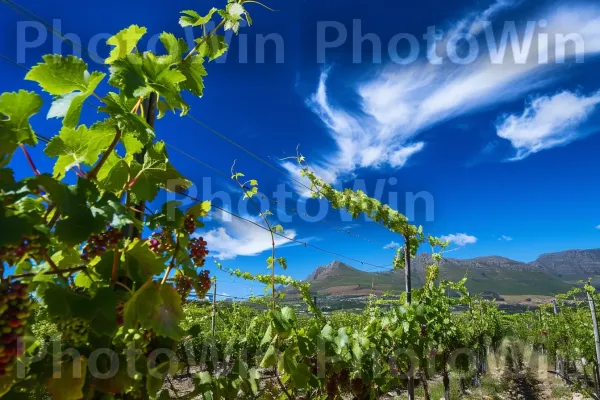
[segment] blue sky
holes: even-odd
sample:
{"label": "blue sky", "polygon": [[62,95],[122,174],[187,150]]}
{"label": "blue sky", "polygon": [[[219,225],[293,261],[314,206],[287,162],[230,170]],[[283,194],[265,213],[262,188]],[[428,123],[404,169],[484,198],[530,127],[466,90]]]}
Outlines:
{"label": "blue sky", "polygon": [[[230,51],[225,61],[209,65],[204,99],[189,99],[193,116],[288,173],[278,173],[189,119],[170,115],[156,124],[157,136],[226,173],[236,159],[238,170],[259,181],[261,191],[271,198],[280,184],[293,194],[286,206],[317,212],[318,207],[293,180],[297,170],[280,159],[294,154],[297,145],[320,174],[341,187],[364,187],[374,197],[377,185],[385,182],[381,199],[406,211],[405,193],[424,193],[433,212],[426,213],[424,200],[417,201],[413,222],[424,226],[425,232],[454,240],[450,257],[465,258],[495,254],[529,262],[542,253],[568,249],[600,247],[599,125],[600,119],[600,5],[591,1],[562,1],[506,0],[402,3],[387,1],[310,0],[301,2],[268,2],[279,11],[273,13],[249,4],[255,25],[230,38]],[[59,20],[62,33],[75,33],[86,46],[133,23],[148,27],[149,37],[165,30],[185,37],[186,33],[177,23],[179,10],[194,9],[202,13],[220,2],[162,2],[159,8],[146,10],[147,1],[86,3],[61,0],[17,2],[48,21]],[[308,222],[296,216],[282,222],[287,236],[376,265],[390,265],[394,252],[384,246],[400,239],[368,220],[351,221],[338,211],[329,211],[324,222]],[[270,241],[267,233],[240,221],[223,221],[218,212],[203,232],[213,253],[228,267],[264,272]],[[34,42],[39,32],[35,27],[25,28],[27,19],[2,4],[0,54],[31,67],[48,52],[72,53],[72,48],[49,35],[38,47],[24,50],[23,39]],[[257,217],[252,207],[238,208],[239,196],[231,182],[181,154],[170,151],[175,165],[197,185],[199,197],[208,198],[216,191],[228,192],[232,202],[224,207],[252,219]],[[360,269],[370,267],[280,239],[276,253],[288,258],[290,276],[304,279],[315,267],[339,258]],[[510,47],[503,62],[492,64],[486,28],[498,38],[513,24],[520,39],[533,38],[525,62],[517,63]],[[1,90],[36,89],[33,83],[23,81],[24,71],[0,59]],[[381,61],[371,42],[363,42],[361,62],[355,62],[357,45],[353,40],[360,22],[361,35],[374,34],[381,45]],[[243,295],[260,288],[245,286],[220,274],[220,292]],[[45,119],[45,112],[33,119],[34,129],[50,137],[58,131],[61,121]],[[436,55],[444,60],[441,65],[431,63],[424,35],[432,25],[441,37],[436,43]],[[584,45],[566,44],[563,63],[557,57],[556,35],[577,35]],[[392,53],[387,50],[397,34],[413,35],[419,43],[414,61],[401,65],[412,54],[409,39],[399,40]],[[265,46],[265,63],[256,62],[257,34],[278,38]],[[32,151],[40,170],[51,171],[52,161],[44,157],[41,147]],[[319,51],[319,41],[333,42],[345,30],[348,40],[338,46]],[[19,176],[29,175],[29,169],[19,153],[12,163]],[[95,49],[103,58],[109,54],[103,38]],[[84,114],[86,124],[98,118],[90,107]],[[91,69],[106,70],[83,53]],[[471,35],[476,44],[451,39]],[[472,62],[460,64],[453,59],[462,60],[474,53]],[[324,38],[318,32],[327,25]],[[270,208],[278,216],[275,203]]]}

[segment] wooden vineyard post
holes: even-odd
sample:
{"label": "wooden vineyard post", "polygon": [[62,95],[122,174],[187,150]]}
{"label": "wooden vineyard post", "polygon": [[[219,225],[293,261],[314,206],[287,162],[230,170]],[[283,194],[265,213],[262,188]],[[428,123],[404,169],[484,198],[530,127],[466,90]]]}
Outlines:
{"label": "wooden vineyard post", "polygon": [[[596,360],[597,365],[600,361],[600,336],[599,332],[595,306],[594,300],[591,294],[587,291],[587,296],[588,302],[590,309],[592,318],[595,342]],[[596,394],[599,394],[597,384],[596,386]]]}
{"label": "wooden vineyard post", "polygon": [[[564,370],[564,366],[562,358],[558,353],[556,356],[556,368],[555,366],[556,371],[560,377],[566,380],[567,379],[566,374],[566,370]],[[559,311],[557,306],[556,299],[553,299],[553,310],[555,315],[558,315]]]}
{"label": "wooden vineyard post", "polygon": [[[157,101],[158,99],[156,93],[152,92],[149,97],[142,102],[142,107],[143,115],[148,125],[154,130],[157,108]],[[145,202],[143,201],[135,205],[136,210],[135,213],[135,218],[142,222],[144,221],[144,216],[143,212],[145,208]],[[143,233],[139,230],[133,225],[129,225],[129,231],[127,236],[133,239],[140,236]],[[145,155],[147,149],[143,149],[140,153],[135,155],[135,159],[138,163],[143,164]]]}
{"label": "wooden vineyard post", "polygon": [[[405,247],[405,282],[406,300],[409,305],[412,299],[411,275],[410,252],[410,238],[408,235],[404,235]],[[408,392],[408,400],[415,400],[414,387],[414,376],[408,376],[407,388]]]}
{"label": "wooden vineyard post", "polygon": [[213,290],[212,307],[212,311],[211,330],[213,338],[215,336],[216,320],[216,307],[217,287],[217,281],[215,277],[213,284]]}
{"label": "wooden vineyard post", "polygon": [[593,370],[592,372],[594,381],[594,385],[596,393],[598,393],[600,390],[600,375],[598,365],[599,364],[595,363],[593,365]]}

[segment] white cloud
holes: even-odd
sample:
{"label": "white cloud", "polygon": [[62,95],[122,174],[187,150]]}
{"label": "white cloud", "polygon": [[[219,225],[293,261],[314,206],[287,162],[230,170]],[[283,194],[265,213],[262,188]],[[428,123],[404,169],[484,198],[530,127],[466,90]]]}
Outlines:
{"label": "white cloud", "polygon": [[393,241],[382,247],[385,249],[398,249],[400,246],[400,244]]}
{"label": "white cloud", "polygon": [[595,228],[598,229],[600,230],[600,225],[599,225]]}
{"label": "white cloud", "polygon": [[486,22],[491,20],[493,17],[509,8],[515,7],[521,3],[521,0],[497,0],[482,12],[472,12],[454,24],[446,36],[447,37],[458,34],[469,34],[475,36],[479,34],[483,31]]}
{"label": "white cloud", "polygon": [[[207,242],[207,246],[211,255],[218,259],[223,260],[233,259],[239,256],[254,256],[272,248],[271,243],[271,235],[269,231],[260,228],[245,221],[236,218],[229,220],[221,217],[220,219],[224,226],[213,229],[207,232],[202,235]],[[275,247],[280,247],[284,245],[290,245],[290,241],[280,236],[275,235]],[[291,239],[296,238],[297,234],[294,230],[285,230],[282,234]],[[261,219],[253,217],[245,217],[261,225]]]}
{"label": "white cloud", "polygon": [[453,234],[445,235],[441,237],[441,240],[449,242],[461,247],[466,245],[469,244],[473,244],[477,242],[477,238],[473,236],[465,234],[466,233],[456,233],[458,234]]}
{"label": "white cloud", "polygon": [[521,115],[508,115],[501,118],[496,126],[498,136],[510,141],[517,152],[512,160],[520,160],[534,153],[557,146],[564,145],[580,137],[585,133],[578,129],[589,117],[600,102],[600,92],[589,96],[580,95],[566,91],[550,96],[544,96],[533,99]]}
{"label": "white cloud", "polygon": [[313,111],[318,114],[330,131],[338,147],[337,152],[329,158],[327,164],[320,166],[334,181],[339,175],[349,173],[360,167],[379,167],[385,164],[395,167],[402,167],[412,155],[422,150],[424,146],[424,142],[409,143],[396,137],[374,118],[374,115],[355,115],[330,104],[327,93],[327,81],[329,74],[329,70],[324,70],[321,75],[317,91],[308,102]]}
{"label": "white cloud", "polygon": [[513,241],[513,238],[509,236],[505,235],[501,235],[499,239],[497,240],[504,241]]}
{"label": "white cloud", "polygon": [[[579,34],[583,40],[585,48],[569,42],[565,47],[565,61],[571,61],[577,56],[588,55],[600,52],[600,6],[565,6],[550,9],[546,12],[529,16],[532,21],[546,20],[550,51],[538,46],[539,27],[534,26],[526,62],[514,62],[514,44],[526,48],[524,37],[525,25],[515,25],[513,33],[518,34],[518,44],[510,39],[502,41],[503,34],[513,29],[511,24],[505,25],[508,31],[494,33],[490,40],[495,43],[495,53],[507,55],[504,61],[498,64],[491,63],[491,52],[485,44],[488,40],[484,22],[510,7],[516,6],[520,1],[498,0],[483,12],[470,14],[447,29],[447,35],[442,44],[454,33],[479,34],[480,52],[478,58],[470,64],[459,65],[446,59],[447,45],[437,55],[444,58],[442,65],[435,65],[424,60],[402,66],[389,66],[371,74],[372,78],[355,83],[359,101],[351,108],[339,106],[328,89],[328,79],[333,79],[330,69],[322,72],[316,92],[308,101],[309,106],[322,120],[337,145],[337,150],[326,158],[321,167],[329,172],[332,179],[361,167],[377,168],[387,165],[398,168],[404,166],[409,158],[423,149],[426,144],[417,138],[422,131],[449,119],[464,115],[506,102],[545,86],[561,77],[560,70],[567,67],[556,61],[554,34]],[[548,57],[548,63],[538,63],[538,57]]]}

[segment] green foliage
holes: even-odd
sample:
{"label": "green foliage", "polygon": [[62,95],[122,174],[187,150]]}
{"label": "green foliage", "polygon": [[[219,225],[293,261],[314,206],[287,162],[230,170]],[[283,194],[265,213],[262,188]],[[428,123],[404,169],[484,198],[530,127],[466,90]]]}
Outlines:
{"label": "green foliage", "polygon": [[[207,271],[199,271],[203,255],[189,247],[191,237],[211,210],[210,202],[200,203],[185,211],[180,204],[167,203],[148,219],[142,213],[140,202],[156,200],[162,190],[183,190],[191,185],[170,162],[164,142],[158,141],[144,104],[156,101],[161,117],[168,110],[188,112],[189,106],[183,99],[183,90],[200,97],[204,92],[205,60],[212,60],[224,54],[227,48],[218,32],[245,14],[231,0],[223,10],[211,10],[205,19],[189,10],[182,19],[184,25],[203,26],[220,11],[227,14],[216,31],[204,34],[191,52],[183,38],[164,32],[159,36],[164,53],[142,52],[139,45],[147,29],[133,24],[107,40],[112,49],[106,61],[110,68],[110,75],[90,70],[84,61],[74,56],[48,55],[25,76],[54,98],[47,118],[62,118],[62,126],[45,147],[44,154],[55,160],[52,176],[34,169],[35,176],[15,181],[13,171],[7,167],[14,152],[21,145],[31,164],[35,162],[25,147],[38,145],[35,132],[29,121],[43,106],[42,98],[36,93],[23,91],[0,94],[0,286],[5,287],[14,276],[4,276],[7,272],[18,275],[27,285],[11,283],[17,292],[3,292],[0,304],[17,310],[21,298],[33,297],[41,304],[31,317],[25,310],[12,316],[10,328],[20,335],[36,336],[37,340],[25,347],[22,361],[26,374],[16,377],[13,356],[18,350],[8,327],[4,327],[1,348],[0,392],[13,399],[29,392],[58,399],[100,398],[109,393],[119,398],[156,398],[166,373],[176,373],[180,367],[161,355],[152,366],[147,363],[153,349],[175,349],[179,339],[186,333],[180,288],[168,281],[174,271],[199,291],[205,292],[210,283]],[[94,349],[113,349],[122,366],[114,377],[105,379],[85,375]],[[92,96],[102,103],[97,109],[104,119],[90,125],[79,124],[82,107]],[[73,359],[54,359],[53,351],[61,351],[70,346],[81,355]],[[133,342],[143,345],[143,350],[131,359],[125,350]],[[139,374],[129,377],[126,370],[132,361],[139,369]],[[104,81],[114,89],[100,95],[96,92]],[[49,341],[60,337],[65,342],[56,346]],[[52,376],[55,368],[62,368],[62,377]],[[107,372],[105,360],[99,362],[101,371]],[[34,324],[20,322],[29,317]]]}
{"label": "green foliage", "polygon": [[[182,92],[203,96],[207,64],[228,51],[220,30],[238,32],[242,21],[253,23],[245,6],[258,1],[229,0],[223,10],[212,9],[204,16],[192,10],[183,11],[179,24],[203,30],[193,49],[188,49],[185,41],[168,32],[160,35],[164,53],[141,52],[138,45],[147,30],[134,24],[107,40],[110,47],[108,85],[115,89],[101,95],[95,94],[106,74],[88,70],[88,65],[74,56],[47,55],[26,76],[54,98],[48,117],[62,117],[62,127],[49,141],[44,153],[55,160],[53,175],[41,174],[17,181],[7,165],[18,146],[36,146],[37,140],[29,119],[43,107],[40,95],[24,91],[0,94],[0,260],[2,264],[0,285],[7,283],[5,272],[21,275],[28,288],[1,299],[0,306],[18,307],[18,298],[32,296],[40,305],[33,316],[23,312],[9,323],[22,334],[35,334],[38,339],[24,349],[19,366],[25,369],[25,377],[12,374],[15,364],[1,370],[0,394],[15,399],[26,393],[40,393],[57,399],[128,398],[166,398],[162,380],[183,370],[184,365],[170,362],[165,353],[148,363],[153,350],[175,350],[187,362],[202,362],[202,370],[193,377],[195,387],[188,397],[201,396],[207,399],[256,398],[335,398],[342,393],[358,399],[376,398],[404,384],[399,373],[408,371],[409,359],[397,351],[402,348],[413,350],[417,358],[417,369],[424,374],[431,359],[447,371],[451,351],[466,346],[483,355],[504,337],[506,320],[495,304],[468,296],[464,279],[458,282],[440,281],[438,263],[447,244],[429,236],[428,241],[434,251],[433,264],[427,267],[425,285],[413,293],[413,298],[372,305],[363,315],[325,315],[315,303],[307,283],[276,274],[276,268],[288,269],[292,264],[275,254],[275,236],[284,233],[283,226],[271,222],[272,213],[256,203],[258,180],[239,181],[244,175],[232,169],[232,177],[264,221],[274,244],[263,275],[217,267],[239,278],[263,284],[272,296],[252,299],[247,307],[236,304],[221,305],[215,316],[206,304],[185,302],[186,287],[177,286],[188,281],[201,298],[210,284],[207,271],[199,271],[206,254],[203,242],[194,251],[190,245],[212,205],[201,201],[185,210],[179,202],[158,203],[158,212],[146,217],[143,203],[157,202],[163,189],[181,191],[191,185],[170,162],[165,143],[158,140],[143,103],[156,101],[159,118],[169,110],[185,115],[189,109]],[[589,314],[579,305],[552,317],[543,309],[538,327],[530,314],[509,319],[510,329],[564,357],[584,356],[592,361]],[[327,198],[335,209],[346,209],[354,218],[363,214],[400,235],[405,242],[394,263],[398,268],[417,254],[419,246],[426,240],[421,228],[408,223],[407,217],[359,191],[337,191],[313,174],[299,155],[298,161],[317,195]],[[111,378],[88,376],[86,367],[96,349],[113,349],[121,367]],[[82,107],[92,95],[103,103],[98,109],[104,119],[88,126],[79,124]],[[280,306],[276,284],[297,289],[307,308]],[[58,345],[60,352],[72,346],[79,356],[55,359],[49,340],[60,336],[66,342]],[[258,382],[260,368],[267,368],[277,377],[261,387]],[[17,354],[13,338],[3,336],[2,351]],[[206,33],[206,26],[217,14],[221,21],[213,31]],[[65,330],[75,325],[80,334],[76,341]],[[456,365],[458,370],[472,369],[467,360]],[[541,337],[531,333],[540,328],[549,331]],[[52,375],[56,366],[64,371],[60,378]],[[133,377],[127,373],[130,366],[138,368]],[[456,298],[446,296],[447,290],[460,294]],[[214,337],[211,330],[213,316],[217,327]],[[458,307],[469,307],[468,312],[456,313]],[[109,372],[106,359],[99,369]],[[396,367],[386,361],[396,356]],[[597,297],[590,285],[584,290]],[[82,374],[74,374],[81,361]],[[168,279],[176,272],[175,285]],[[196,355],[189,359],[190,346]],[[177,181],[177,190],[168,184]]]}
{"label": "green foliage", "polygon": [[37,143],[37,139],[29,123],[29,119],[38,112],[43,104],[41,97],[34,93],[21,90],[16,93],[3,93],[0,98],[0,167],[4,167],[10,159],[17,146],[23,144],[33,146]]}

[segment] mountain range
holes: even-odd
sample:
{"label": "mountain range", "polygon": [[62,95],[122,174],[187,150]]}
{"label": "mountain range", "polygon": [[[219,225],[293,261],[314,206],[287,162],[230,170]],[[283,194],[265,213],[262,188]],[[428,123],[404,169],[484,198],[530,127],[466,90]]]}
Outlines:
{"label": "mountain range", "polygon": [[[478,293],[490,291],[505,295],[550,295],[567,291],[580,280],[586,280],[600,275],[600,248],[589,250],[571,250],[540,255],[535,261],[526,263],[499,256],[491,256],[466,259],[444,258],[440,263],[440,278],[453,281],[457,281],[467,276],[467,286],[472,293]],[[311,284],[311,291],[320,294],[345,295],[356,295],[388,292],[402,292],[405,286],[404,270],[396,270],[381,272],[370,272],[362,271],[336,260],[327,265],[316,268],[304,281]],[[430,254],[419,254],[412,262],[412,279],[413,287],[421,287],[425,278],[425,267],[432,262]]]}

